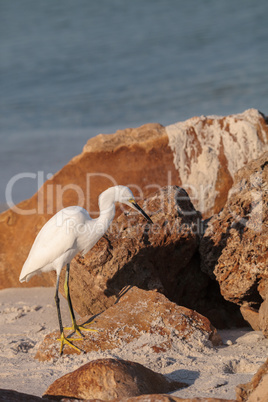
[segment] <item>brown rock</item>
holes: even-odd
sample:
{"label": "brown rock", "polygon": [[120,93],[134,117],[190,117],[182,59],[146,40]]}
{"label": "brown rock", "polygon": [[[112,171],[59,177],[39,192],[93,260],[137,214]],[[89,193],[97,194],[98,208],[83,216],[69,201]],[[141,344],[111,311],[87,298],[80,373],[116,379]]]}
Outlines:
{"label": "brown rock", "polygon": [[260,329],[267,338],[268,338],[268,296],[261,305],[259,311],[259,325]]}
{"label": "brown rock", "polygon": [[222,295],[228,300],[238,304],[258,310],[262,300],[262,296],[268,284],[268,198],[268,151],[258,159],[251,162],[237,173],[234,185],[227,203],[221,212],[210,220],[207,229],[201,242],[200,249],[203,271],[216,278],[219,283]]}
{"label": "brown rock", "polygon": [[260,331],[261,330],[259,320],[259,312],[247,306],[241,306],[240,309],[242,315],[246,322],[247,321],[249,323],[253,330],[258,331]]}
{"label": "brown rock", "polygon": [[171,392],[188,385],[186,384],[167,380],[162,374],[156,373],[138,363],[128,361],[113,359],[99,359],[94,361],[89,362],[73,372],[65,375],[54,382],[47,390],[44,394],[45,397],[51,396],[87,399],[91,399],[95,398],[107,401],[119,398],[125,398],[147,394]]}
{"label": "brown rock", "polygon": [[[171,349],[172,345],[178,343],[183,339],[184,342],[192,342],[195,337],[206,342],[210,339],[213,344],[217,345],[221,343],[221,340],[215,329],[211,325],[209,320],[196,312],[172,303],[161,294],[153,291],[146,291],[133,287],[122,296],[117,303],[101,314],[95,319],[91,327],[97,329],[99,332],[83,332],[85,336],[82,341],[74,343],[85,352],[111,350],[138,339],[143,335],[147,334],[151,335],[148,339],[144,341],[143,347],[150,347],[153,353],[158,353]],[[35,357],[42,361],[59,357],[59,352],[58,331],[46,336],[39,348]],[[78,353],[72,347],[64,346],[64,354],[69,354]],[[157,335],[157,342],[153,336],[152,335]],[[86,322],[85,318],[82,322]]]}
{"label": "brown rock", "polygon": [[0,215],[0,288],[27,286],[50,286],[54,284],[54,275],[51,273],[32,278],[28,284],[21,285],[18,280],[21,268],[28,254],[35,237],[46,221],[61,208],[71,205],[80,205],[85,207],[94,218],[98,215],[97,198],[102,191],[115,184],[130,185],[136,196],[144,198],[156,190],[167,185],[183,185],[186,189],[193,192],[192,196],[194,205],[207,217],[220,210],[226,201],[229,188],[232,184],[235,171],[259,155],[267,146],[268,129],[263,115],[252,109],[238,115],[223,117],[195,117],[184,122],[169,126],[165,128],[158,124],[148,124],[138,128],[121,130],[111,135],[100,135],[89,140],[82,153],[74,158],[40,188],[37,194]]}
{"label": "brown rock", "polygon": [[260,368],[249,383],[237,386],[236,390],[237,402],[267,402],[268,398],[268,358],[266,361]]}
{"label": "brown rock", "polygon": [[[199,243],[198,233],[201,216],[194,208],[186,192],[182,188],[169,186],[162,189],[141,204],[142,208],[152,217],[154,224],[149,226],[141,215],[131,211],[127,216],[123,213],[115,220],[107,233],[83,259],[79,254],[71,263],[70,278],[71,297],[76,311],[82,316],[90,314],[97,314],[114,304],[123,288],[127,286],[136,286],[145,289],[162,291],[170,299],[179,303],[183,300],[184,305],[189,300],[198,299],[208,279],[200,270],[198,265],[193,267],[194,272],[199,280],[193,281],[192,265],[196,265],[193,259]],[[182,279],[179,288],[177,285],[181,275]],[[63,294],[63,281],[62,277],[61,289]],[[182,292],[186,287],[189,292]]]}

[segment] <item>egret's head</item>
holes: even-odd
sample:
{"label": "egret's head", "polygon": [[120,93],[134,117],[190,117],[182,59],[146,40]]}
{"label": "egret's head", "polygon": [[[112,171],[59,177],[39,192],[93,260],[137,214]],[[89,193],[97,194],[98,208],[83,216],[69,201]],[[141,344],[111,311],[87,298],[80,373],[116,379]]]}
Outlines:
{"label": "egret's head", "polygon": [[132,192],[131,191],[128,187],[122,186],[115,186],[115,201],[117,201],[123,203],[136,210],[140,213],[151,223],[153,223],[149,216],[148,216],[136,202]]}
{"label": "egret's head", "polygon": [[105,211],[114,210],[114,203],[119,202],[125,204],[134,209],[139,211],[150,223],[153,223],[149,217],[139,206],[136,202],[134,198],[133,194],[129,188],[125,186],[119,185],[117,186],[111,187],[106,190],[100,194],[99,199],[99,206],[101,211]]}

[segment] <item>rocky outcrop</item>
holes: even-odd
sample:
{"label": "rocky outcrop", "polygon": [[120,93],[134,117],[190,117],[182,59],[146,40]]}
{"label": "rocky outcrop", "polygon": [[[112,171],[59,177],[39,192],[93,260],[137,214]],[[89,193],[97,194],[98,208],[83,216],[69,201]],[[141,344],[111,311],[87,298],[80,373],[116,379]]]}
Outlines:
{"label": "rocky outcrop", "polygon": [[[179,348],[180,342],[194,344],[196,341],[199,346],[200,342],[217,345],[221,343],[221,339],[217,332],[208,319],[194,311],[177,305],[169,301],[165,296],[153,291],[145,291],[134,287],[129,290],[120,298],[118,302],[97,317],[91,325],[90,328],[99,330],[96,332],[82,332],[86,336],[81,340],[74,343],[85,352],[112,350],[118,347],[138,339],[143,339],[142,347],[149,347],[152,353],[160,353],[170,349],[175,346]],[[41,361],[59,357],[59,343],[57,339],[60,335],[56,332],[46,336],[44,340],[37,351],[36,358]],[[64,346],[64,354],[80,353],[68,346]],[[87,318],[83,318],[82,323],[87,322]]]}
{"label": "rocky outcrop", "polygon": [[59,396],[67,398],[88,399],[98,399],[107,401],[149,394],[158,394],[171,392],[183,387],[187,386],[187,384],[167,380],[163,375],[151,370],[138,363],[123,360],[113,359],[99,359],[88,363],[76,370],[56,380],[44,393],[44,397],[53,396]]}
{"label": "rocky outcrop", "polygon": [[21,268],[28,254],[35,237],[46,221],[61,208],[70,205],[80,205],[85,207],[94,218],[98,215],[97,196],[108,187],[116,184],[129,185],[138,198],[144,198],[161,187],[169,185],[182,185],[191,195],[193,204],[207,217],[221,209],[227,198],[228,191],[233,182],[234,172],[266,149],[268,141],[268,130],[264,116],[255,110],[249,110],[241,114],[224,117],[195,117],[184,122],[171,125],[165,128],[158,124],[148,124],[138,128],[122,130],[110,135],[99,135],[89,140],[81,154],[75,157],[55,175],[47,181],[41,174],[37,178],[38,184],[45,183],[34,196],[0,215],[0,288],[24,286],[50,286],[54,284],[54,277],[51,273],[32,278],[28,284],[20,285],[18,279]]}
{"label": "rocky outcrop", "polygon": [[236,389],[237,402],[266,402],[268,399],[268,359],[260,368],[249,383],[239,385]]}
{"label": "rocky outcrop", "polygon": [[233,187],[227,203],[221,212],[210,220],[200,246],[200,250],[202,262],[202,270],[218,280],[224,298],[243,307],[242,312],[247,308],[252,309],[251,317],[259,308],[261,303],[268,297],[268,231],[267,227],[268,223],[268,151],[258,159],[251,162],[237,173]]}

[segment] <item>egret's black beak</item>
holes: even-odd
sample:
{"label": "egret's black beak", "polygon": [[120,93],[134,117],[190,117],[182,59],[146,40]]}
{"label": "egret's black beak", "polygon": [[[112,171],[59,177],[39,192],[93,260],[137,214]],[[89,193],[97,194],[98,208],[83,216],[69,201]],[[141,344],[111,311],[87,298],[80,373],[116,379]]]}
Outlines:
{"label": "egret's black beak", "polygon": [[142,209],[136,202],[133,202],[132,205],[146,218],[148,222],[152,224],[153,222],[150,218]]}

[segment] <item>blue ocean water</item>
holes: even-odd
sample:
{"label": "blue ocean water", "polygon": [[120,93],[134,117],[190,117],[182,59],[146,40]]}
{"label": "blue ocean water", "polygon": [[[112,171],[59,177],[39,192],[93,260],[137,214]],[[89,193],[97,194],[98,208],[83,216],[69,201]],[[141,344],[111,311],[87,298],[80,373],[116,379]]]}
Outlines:
{"label": "blue ocean water", "polygon": [[[184,120],[195,115],[227,114],[240,112],[252,107],[268,114],[268,55],[267,48],[268,28],[267,19],[268,5],[267,0],[224,0],[100,0],[96,1],[84,0],[0,0],[0,173],[0,203],[5,204],[5,189],[13,176],[25,172],[34,174],[41,170],[46,175],[57,171],[72,157],[80,152],[87,139],[99,133],[111,133],[119,129],[151,122],[158,122],[165,125]],[[16,182],[12,190],[13,201],[17,202],[32,195],[37,189],[36,179],[26,178]]]}

